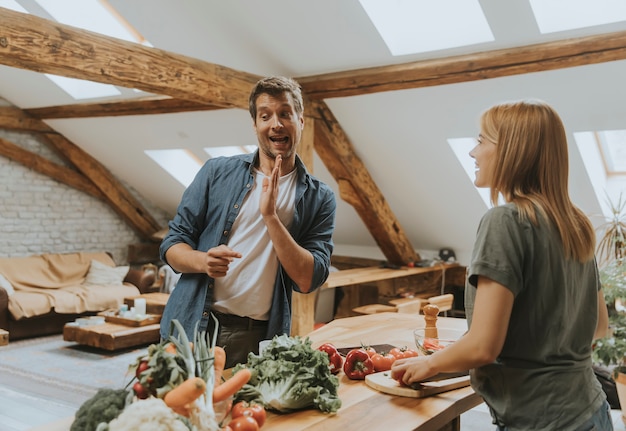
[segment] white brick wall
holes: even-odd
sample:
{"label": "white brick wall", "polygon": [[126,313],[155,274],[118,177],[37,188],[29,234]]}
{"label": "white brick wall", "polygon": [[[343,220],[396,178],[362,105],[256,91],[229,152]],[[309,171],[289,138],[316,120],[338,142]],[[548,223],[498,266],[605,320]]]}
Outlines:
{"label": "white brick wall", "polygon": [[[45,253],[60,253],[84,251],[109,251],[118,265],[127,263],[128,244],[141,242],[139,237],[107,204],[91,196],[25,167],[0,155],[0,257],[14,257]],[[0,137],[42,156],[58,164],[67,165],[55,152],[39,142],[34,135],[0,130]],[[167,215],[152,206],[131,190],[135,196],[164,228],[168,219]]]}

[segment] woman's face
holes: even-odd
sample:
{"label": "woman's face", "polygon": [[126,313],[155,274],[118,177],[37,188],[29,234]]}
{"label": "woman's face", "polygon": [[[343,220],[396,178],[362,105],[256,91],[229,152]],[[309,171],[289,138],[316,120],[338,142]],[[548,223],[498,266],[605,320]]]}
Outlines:
{"label": "woman's face", "polygon": [[478,139],[478,144],[471,150],[469,154],[475,161],[476,168],[475,173],[476,177],[474,183],[476,187],[491,187],[493,178],[493,174],[496,161],[496,144],[493,142],[487,139],[480,133]]}

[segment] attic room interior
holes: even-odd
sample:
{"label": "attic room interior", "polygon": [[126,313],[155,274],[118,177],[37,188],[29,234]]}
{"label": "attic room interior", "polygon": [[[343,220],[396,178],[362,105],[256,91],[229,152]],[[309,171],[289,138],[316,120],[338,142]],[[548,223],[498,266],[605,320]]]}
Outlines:
{"label": "attic room interior", "polygon": [[[383,8],[374,0],[295,2],[287,0],[251,1],[94,0],[95,13],[68,0],[0,0],[0,269],[39,255],[108,253],[104,263],[137,271],[126,275],[142,294],[161,294],[170,276],[157,250],[187,186],[204,163],[212,157],[257,151],[257,142],[247,105],[251,87],[263,76],[291,76],[301,85],[304,98],[304,128],[297,152],[308,170],[333,190],[337,203],[331,273],[323,287],[313,295],[293,294],[291,334],[304,336],[336,319],[401,310],[407,304],[422,309],[429,300],[447,299],[440,316],[465,318],[463,300],[466,273],[480,220],[490,206],[487,190],[474,186],[475,165],[468,153],[477,143],[480,114],[498,102],[526,99],[542,99],[554,107],[563,120],[568,139],[570,197],[599,230],[613,215],[610,203],[620,201],[626,173],[626,85],[626,7],[611,0],[564,2],[556,0],[474,0],[424,9],[393,18],[386,28],[376,13],[412,2],[392,1]],[[6,318],[0,316],[0,334],[8,347],[35,335],[63,334],[65,325],[82,316],[74,315],[9,330]],[[447,426],[464,428],[456,417]]]}

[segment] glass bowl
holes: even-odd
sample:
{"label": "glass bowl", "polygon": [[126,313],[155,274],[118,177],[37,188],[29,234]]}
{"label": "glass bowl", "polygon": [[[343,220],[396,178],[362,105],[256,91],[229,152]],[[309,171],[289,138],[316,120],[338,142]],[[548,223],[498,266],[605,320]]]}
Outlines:
{"label": "glass bowl", "polygon": [[425,328],[423,327],[414,330],[414,337],[416,345],[420,353],[424,355],[429,355],[448,346],[460,338],[466,332],[461,330],[448,328],[437,328],[438,337],[425,337]]}

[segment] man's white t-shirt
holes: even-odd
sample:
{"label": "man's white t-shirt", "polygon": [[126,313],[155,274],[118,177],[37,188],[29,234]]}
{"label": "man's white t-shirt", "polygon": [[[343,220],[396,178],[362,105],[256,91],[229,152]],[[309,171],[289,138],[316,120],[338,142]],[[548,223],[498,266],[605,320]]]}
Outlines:
{"label": "man's white t-shirt", "polygon": [[[278,260],[261,214],[259,206],[264,175],[260,170],[255,170],[255,182],[253,188],[243,201],[240,211],[233,225],[228,247],[242,254],[242,258],[232,260],[226,276],[215,279],[215,295],[213,308],[220,312],[253,318],[259,320],[268,320],[272,301],[278,264]],[[280,177],[276,207],[277,216],[288,230],[293,220],[297,177],[295,169],[288,174]]]}

